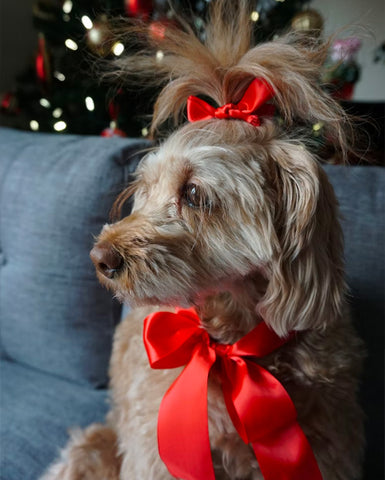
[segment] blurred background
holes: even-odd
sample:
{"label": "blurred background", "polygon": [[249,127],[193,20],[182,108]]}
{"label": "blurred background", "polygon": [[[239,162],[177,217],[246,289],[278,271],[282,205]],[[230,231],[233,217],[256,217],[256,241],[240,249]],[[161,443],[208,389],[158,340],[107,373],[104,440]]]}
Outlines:
{"label": "blurred background", "polygon": [[[147,22],[154,35],[163,35],[165,30],[177,22],[167,0],[16,0],[0,0],[0,124],[26,130],[111,136],[147,136],[150,112],[157,92],[147,90],[138,97],[137,92],[126,91],[124,87],[104,84],[91,72],[91,58],[112,59],[125,54],[130,47],[118,41],[111,33],[111,18],[118,16],[140,18]],[[321,80],[337,99],[342,101],[350,112],[375,120],[373,125],[368,127],[374,161],[378,164],[383,148],[383,126],[385,91],[385,21],[383,0],[258,0],[251,15],[257,41],[271,39],[290,29],[303,31],[312,36],[322,38],[347,25],[353,26],[334,41]],[[175,12],[187,15],[199,35],[204,36],[204,22],[210,0],[173,0]],[[313,134],[324,151],[326,142],[322,134],[322,123],[313,125]],[[162,52],[156,52],[161,62]]]}

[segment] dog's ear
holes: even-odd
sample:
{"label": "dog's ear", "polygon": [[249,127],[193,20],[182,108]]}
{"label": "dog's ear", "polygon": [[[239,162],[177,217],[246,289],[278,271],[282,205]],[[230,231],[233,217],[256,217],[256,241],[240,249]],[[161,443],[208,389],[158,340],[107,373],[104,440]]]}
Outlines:
{"label": "dog's ear", "polygon": [[272,152],[273,161],[270,174],[271,192],[272,216],[277,237],[277,250],[273,256],[268,287],[260,306],[261,312],[266,321],[279,335],[285,335],[292,330],[303,330],[311,328],[323,328],[341,315],[345,286],[343,274],[343,245],[342,234],[338,220],[337,205],[333,190],[323,169],[304,147],[287,142],[277,142]]}

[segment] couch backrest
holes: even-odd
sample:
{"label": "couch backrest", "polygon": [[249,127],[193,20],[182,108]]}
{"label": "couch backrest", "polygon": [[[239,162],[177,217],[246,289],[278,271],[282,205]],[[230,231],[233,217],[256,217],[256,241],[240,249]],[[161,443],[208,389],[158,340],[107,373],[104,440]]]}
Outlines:
{"label": "couch backrest", "polygon": [[367,443],[365,469],[365,478],[384,478],[383,452],[384,448],[384,348],[385,264],[384,260],[385,246],[385,167],[356,166],[352,167],[338,166],[327,166],[325,169],[333,185],[340,204],[345,241],[346,272],[350,293],[348,298],[357,330],[366,344],[367,356],[364,368],[360,393],[366,416],[366,431]]}
{"label": "couch backrest", "polygon": [[139,151],[148,145],[144,141],[115,138],[68,136],[21,132],[0,128],[0,338],[3,355],[14,361],[79,382],[100,386],[106,384],[108,364],[114,328],[120,318],[121,307],[99,283],[89,255],[94,239],[108,219],[110,209],[117,194],[125,186],[141,155]]}

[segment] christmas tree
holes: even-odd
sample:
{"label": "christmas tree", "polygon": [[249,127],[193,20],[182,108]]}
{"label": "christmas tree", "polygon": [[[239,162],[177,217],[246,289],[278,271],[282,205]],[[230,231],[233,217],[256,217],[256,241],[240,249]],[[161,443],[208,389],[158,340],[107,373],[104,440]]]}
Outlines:
{"label": "christmas tree", "polygon": [[[120,16],[140,18],[158,32],[176,22],[175,18],[180,15],[186,18],[199,35],[204,36],[204,26],[210,0],[175,0],[170,3],[166,0],[99,0],[91,2],[87,0],[37,0],[32,9],[37,35],[35,60],[16,81],[14,90],[1,93],[1,124],[28,130],[64,133],[92,134],[110,136],[114,135],[145,136],[156,92],[149,89],[139,92],[101,82],[93,67],[100,60],[109,61],[124,54],[128,47],[119,41],[112,31],[112,19]],[[322,19],[318,13],[308,8],[308,0],[258,0],[249,20],[255,24],[255,38],[257,42],[270,39],[288,29],[321,31]]]}

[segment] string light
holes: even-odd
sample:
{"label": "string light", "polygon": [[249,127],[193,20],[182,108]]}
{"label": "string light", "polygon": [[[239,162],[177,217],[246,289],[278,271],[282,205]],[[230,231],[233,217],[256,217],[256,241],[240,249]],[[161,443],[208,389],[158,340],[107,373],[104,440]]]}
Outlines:
{"label": "string light", "polygon": [[45,108],[49,108],[51,105],[49,101],[45,98],[41,98],[39,102],[41,106],[43,106]]}
{"label": "string light", "polygon": [[88,35],[90,41],[95,44],[99,44],[102,40],[102,35],[100,29],[98,28],[93,27],[89,32]]}
{"label": "string light", "polygon": [[149,133],[147,128],[145,126],[141,131],[142,136],[145,137],[149,134],[147,133]]}
{"label": "string light", "polygon": [[313,131],[318,132],[323,127],[323,123],[321,122],[319,122],[313,125]]}
{"label": "string light", "polygon": [[57,121],[53,126],[54,130],[59,132],[65,130],[67,128],[67,124],[63,121]]}
{"label": "string light", "polygon": [[254,11],[252,12],[250,17],[253,22],[257,22],[259,18],[259,13],[256,11]]}
{"label": "string light", "polygon": [[91,97],[87,96],[85,99],[85,103],[86,107],[89,111],[94,111],[95,107],[95,105],[93,99]]}
{"label": "string light", "polygon": [[118,42],[114,44],[112,48],[112,52],[113,52],[115,56],[119,56],[123,53],[124,49],[124,45],[122,43]]}
{"label": "string light", "polygon": [[52,113],[53,117],[56,118],[60,118],[63,112],[64,111],[60,108],[55,108]]}
{"label": "string light", "polygon": [[72,10],[73,4],[71,0],[65,0],[62,8],[64,13],[69,14]]}
{"label": "string light", "polygon": [[64,74],[60,72],[56,71],[53,74],[53,75],[57,80],[61,81],[65,81],[65,77],[66,78]]}
{"label": "string light", "polygon": [[85,28],[89,30],[93,28],[93,23],[91,19],[87,16],[85,15],[81,17],[81,21]]}
{"label": "string light", "polygon": [[65,42],[66,47],[74,51],[76,51],[78,48],[78,46],[76,42],[71,39],[66,39]]}
{"label": "string light", "polygon": [[158,62],[162,61],[162,60],[164,56],[164,55],[163,51],[160,50],[156,52],[156,59]]}
{"label": "string light", "polygon": [[30,127],[32,131],[38,131],[39,129],[39,123],[35,120],[31,120],[30,123]]}

